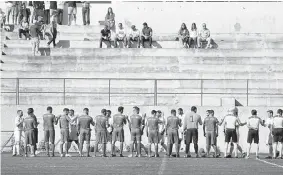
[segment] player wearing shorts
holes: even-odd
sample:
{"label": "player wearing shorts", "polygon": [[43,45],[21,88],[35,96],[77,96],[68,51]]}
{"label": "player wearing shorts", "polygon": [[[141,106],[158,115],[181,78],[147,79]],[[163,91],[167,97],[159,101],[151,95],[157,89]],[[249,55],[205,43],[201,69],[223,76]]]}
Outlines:
{"label": "player wearing shorts", "polygon": [[37,150],[38,136],[38,127],[39,121],[38,123],[37,118],[34,114],[34,109],[32,108],[27,109],[31,112],[31,117],[33,117],[36,123],[36,127],[34,129],[35,138],[34,136],[35,140],[35,142],[34,149],[36,154],[37,154]]}
{"label": "player wearing shorts", "polygon": [[273,144],[272,131],[272,126],[273,116],[273,112],[272,110],[268,110],[267,113],[268,118],[267,118],[265,123],[265,127],[268,127],[269,131],[268,138],[267,136],[266,143],[267,147],[268,145],[269,151],[269,155],[265,158],[267,159],[271,159],[273,155],[273,147],[272,142]]}
{"label": "player wearing shorts", "polygon": [[248,130],[249,128],[247,139],[248,146],[247,151],[247,155],[246,157],[248,160],[250,153],[252,141],[253,142],[255,143],[257,148],[256,151],[256,159],[260,158],[259,157],[258,155],[259,149],[259,144],[258,146],[259,140],[259,125],[260,123],[263,127],[264,125],[264,124],[262,120],[257,116],[257,112],[256,110],[252,110],[251,112],[252,116],[248,118],[247,124]]}
{"label": "player wearing shorts", "polygon": [[106,109],[102,109],[101,111],[101,115],[98,115],[95,119],[95,123],[96,139],[94,153],[94,158],[96,155],[96,151],[98,147],[98,144],[102,144],[102,148],[103,154],[100,156],[105,157],[106,157],[106,152],[107,134],[107,129],[109,126],[108,122],[108,118],[106,116]]}
{"label": "player wearing shorts", "polygon": [[181,126],[178,131],[179,133],[179,145],[178,143],[179,147],[179,152],[181,148],[182,147],[181,144],[182,141],[185,136],[185,134],[183,130],[183,126],[182,128],[185,116],[182,108],[179,108],[178,111],[178,118],[179,118],[181,122]]}
{"label": "player wearing shorts", "polygon": [[21,139],[23,127],[23,123],[24,119],[23,116],[23,112],[22,110],[18,110],[17,113],[17,117],[15,119],[14,137],[15,141],[13,147],[13,156],[19,155],[17,156],[22,156],[20,152]]}
{"label": "player wearing shorts", "polygon": [[47,113],[43,115],[43,123],[44,139],[46,151],[46,155],[49,157],[50,156],[49,151],[50,150],[49,146],[49,142],[51,143],[52,157],[54,157],[54,153],[55,147],[54,143],[55,139],[55,135],[54,124],[57,124],[56,121],[55,115],[52,114],[52,107],[48,106],[50,107],[47,107]]}
{"label": "player wearing shorts", "polygon": [[194,148],[196,156],[197,157],[199,157],[198,150],[198,125],[202,125],[202,123],[201,116],[197,114],[197,108],[194,106],[191,107],[191,112],[185,116],[183,127],[183,131],[186,132],[185,142],[186,146],[185,153],[186,153],[185,157],[191,157],[190,150],[190,145],[192,142],[192,140],[194,144]]}
{"label": "player wearing shorts", "polygon": [[159,125],[159,129],[158,136],[160,145],[164,148],[165,152],[167,150],[167,146],[165,144],[165,138],[164,134],[165,132],[165,128],[166,122],[164,117],[164,113],[163,113],[159,110],[158,109],[156,116],[157,114],[157,118],[162,121],[162,124]]}
{"label": "player wearing shorts", "polygon": [[[68,108],[64,108],[63,111],[63,115],[59,115],[57,118],[60,130],[61,139],[60,144],[60,156],[62,157],[66,156],[67,157],[71,157],[71,156],[68,152],[69,133],[70,132],[69,129],[70,122],[71,120],[68,115],[69,114],[69,110]],[[66,152],[64,156],[63,150],[63,145],[65,148],[65,150]]]}
{"label": "player wearing shorts", "polygon": [[211,146],[212,146],[215,152],[214,157],[217,157],[217,152],[216,141],[218,134],[218,119],[212,115],[212,110],[208,110],[206,111],[207,117],[204,119],[203,126],[204,137],[206,137],[206,142],[207,156],[208,158],[210,154],[210,150]]}
{"label": "player wearing shorts", "polygon": [[31,153],[31,157],[35,157],[35,134],[34,130],[36,127],[36,121],[33,116],[33,109],[31,108],[29,108],[27,112],[28,116],[28,117],[24,119],[23,125],[23,129],[25,133],[25,147],[24,145],[25,151],[25,157],[27,157],[27,145],[30,145]]}
{"label": "player wearing shorts", "polygon": [[159,124],[162,124],[162,121],[158,119],[156,115],[156,111],[154,110],[152,110],[151,113],[151,117],[147,118],[146,125],[145,123],[146,129],[146,133],[148,138],[149,146],[149,150],[148,157],[151,157],[151,145],[154,144],[155,150],[155,157],[159,157],[158,150],[158,146],[159,140],[158,136],[159,130]]}
{"label": "player wearing shorts", "polygon": [[71,109],[69,111],[69,117],[71,121],[69,122],[70,126],[70,131],[68,143],[68,149],[70,149],[72,142],[75,142],[76,146],[77,144],[78,151],[79,149],[78,133],[77,126],[78,120],[78,116],[76,116],[74,115],[74,111],[75,110]]}
{"label": "player wearing shorts", "polygon": [[87,149],[87,157],[90,157],[90,153],[89,155],[90,150],[90,146],[91,130],[90,125],[92,125],[94,126],[95,124],[92,117],[90,116],[89,115],[89,110],[88,108],[84,108],[83,112],[84,114],[78,118],[78,122],[77,127],[80,139],[79,143],[80,143],[79,153],[82,158],[83,154],[82,153],[84,141],[86,141]]}
{"label": "player wearing shorts", "polygon": [[283,157],[282,158],[283,146],[283,118],[282,113],[283,113],[282,109],[278,109],[277,111],[277,115],[273,118],[272,126],[273,144],[273,158],[276,158],[277,148],[279,142],[281,142],[279,150],[279,157],[277,158],[282,159]]}
{"label": "player wearing shorts", "polygon": [[[112,127],[108,127],[107,130],[107,142],[111,143],[110,144],[111,146],[112,140],[112,134],[113,128]],[[112,114],[111,110],[106,110],[106,115],[108,122],[109,125],[113,123],[111,115],[111,112]]]}
{"label": "player wearing shorts", "polygon": [[77,10],[76,1],[68,1],[68,23],[69,27],[71,24],[71,20],[73,14],[73,18],[76,26],[76,16]]}
{"label": "player wearing shorts", "polygon": [[112,123],[111,124],[113,128],[112,136],[112,140],[111,155],[112,157],[116,156],[115,153],[115,145],[116,141],[119,141],[120,143],[120,157],[123,157],[123,152],[124,134],[124,130],[123,128],[126,123],[127,125],[128,117],[128,116],[123,115],[124,107],[120,106],[119,108],[118,106],[118,114],[115,114],[113,117]]}
{"label": "player wearing shorts", "polygon": [[143,131],[144,126],[143,123],[143,118],[138,114],[139,112],[139,108],[135,106],[133,109],[133,114],[130,118],[129,126],[131,134],[131,143],[132,141],[131,149],[132,157],[134,157],[133,153],[134,151],[134,147],[135,143],[137,144],[136,149],[137,147],[137,151],[138,157],[141,157],[141,138]]}
{"label": "player wearing shorts", "polygon": [[167,157],[171,157],[172,152],[173,144],[175,144],[176,153],[176,157],[180,157],[179,152],[179,140],[178,131],[180,126],[181,128],[181,121],[176,115],[176,111],[177,110],[173,109],[171,111],[171,117],[170,115],[167,119],[166,129],[167,141],[168,142],[167,147],[168,145],[167,153]]}

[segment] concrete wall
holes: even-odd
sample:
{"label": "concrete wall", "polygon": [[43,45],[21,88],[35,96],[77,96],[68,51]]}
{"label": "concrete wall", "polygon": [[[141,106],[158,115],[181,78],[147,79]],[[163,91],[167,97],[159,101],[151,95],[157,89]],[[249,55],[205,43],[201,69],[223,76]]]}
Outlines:
{"label": "concrete wall", "polygon": [[[24,111],[24,116],[26,116],[26,111],[28,107],[33,107],[36,115],[40,123],[39,128],[39,140],[43,140],[42,121],[42,116],[45,112],[47,106],[39,105],[30,106],[22,105],[18,106],[14,105],[1,105],[1,130],[13,130],[14,126],[14,119],[16,115],[16,110],[20,109]],[[53,106],[55,115],[58,115],[62,113],[63,108],[67,107],[75,110],[76,115],[81,114],[84,107],[89,107],[91,116],[94,117],[99,114],[102,108],[111,109],[114,115],[117,110],[117,106],[77,106]],[[141,113],[145,113],[149,114],[152,109],[159,109],[164,111],[166,117],[168,117],[170,110],[173,108],[178,109],[176,108],[182,107],[186,113],[190,110],[190,106],[173,106],[169,107],[161,106],[157,107],[151,106],[141,106]],[[220,120],[226,113],[228,107],[211,107],[198,107],[198,112],[204,120],[206,110],[211,109],[215,110],[215,116]],[[268,129],[261,126],[260,129],[260,152],[268,153],[268,149],[265,144],[268,132]],[[242,122],[246,121],[250,115],[250,111],[255,108],[251,107],[239,107],[239,115]],[[246,126],[240,127],[240,145],[246,150],[246,140],[248,130]],[[258,114],[262,119],[266,119],[266,112],[268,109],[277,110],[278,107],[269,108],[263,107],[257,107]],[[224,145],[224,137],[223,128],[222,125],[219,129],[219,134],[218,141],[221,151],[223,151]],[[199,127],[199,142],[200,148],[205,148],[205,139],[202,131],[202,127]],[[129,131],[128,127],[125,127],[125,139],[127,144],[129,143],[130,139]],[[125,115],[132,115],[132,106],[125,106]],[[56,126],[56,141],[60,139],[59,130],[58,126]],[[143,143],[146,144],[148,140],[144,134],[143,139]],[[92,139],[95,139],[94,133],[92,133]],[[190,149],[193,151],[193,148]]]}

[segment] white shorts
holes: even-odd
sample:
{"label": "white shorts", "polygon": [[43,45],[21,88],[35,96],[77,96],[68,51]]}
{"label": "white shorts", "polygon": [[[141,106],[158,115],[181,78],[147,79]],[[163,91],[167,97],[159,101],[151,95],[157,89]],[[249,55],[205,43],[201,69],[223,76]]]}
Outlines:
{"label": "white shorts", "polygon": [[183,140],[183,130],[181,129],[178,130],[179,139],[182,140]]}
{"label": "white shorts", "polygon": [[68,15],[72,15],[70,14],[76,15],[77,13],[77,8],[75,7],[68,7]]}
{"label": "white shorts", "polygon": [[14,130],[14,134],[15,144],[18,144],[22,141],[21,140],[22,131],[20,131],[16,130],[15,132]]}

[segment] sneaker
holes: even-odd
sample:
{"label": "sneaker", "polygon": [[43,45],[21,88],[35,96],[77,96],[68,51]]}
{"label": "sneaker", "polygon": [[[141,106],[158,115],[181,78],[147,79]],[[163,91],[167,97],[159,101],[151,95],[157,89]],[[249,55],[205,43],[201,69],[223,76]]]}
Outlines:
{"label": "sneaker", "polygon": [[64,155],[62,154],[60,154],[60,157],[64,157]]}
{"label": "sneaker", "polygon": [[24,155],[20,154],[17,154],[17,156],[22,157]]}
{"label": "sneaker", "polygon": [[25,157],[28,157],[27,153],[26,155],[25,153]]}
{"label": "sneaker", "polygon": [[118,156],[123,157],[125,157],[121,154]]}
{"label": "sneaker", "polygon": [[246,154],[245,152],[243,153],[242,154],[242,158],[245,158]]}
{"label": "sneaker", "polygon": [[158,156],[159,158],[159,154],[155,154],[156,159]]}
{"label": "sneaker", "polygon": [[15,157],[16,155],[17,154],[13,154],[12,157]]}
{"label": "sneaker", "polygon": [[30,157],[35,157],[36,155],[35,154],[31,154]]}
{"label": "sneaker", "polygon": [[108,157],[104,154],[102,155],[100,156],[102,157]]}
{"label": "sneaker", "polygon": [[232,156],[230,155],[228,155],[224,158],[232,158]]}
{"label": "sneaker", "polygon": [[264,158],[266,159],[272,159],[272,156],[268,156],[266,157]]}
{"label": "sneaker", "polygon": [[73,157],[69,154],[64,155],[67,157]]}
{"label": "sneaker", "polygon": [[249,156],[246,156],[245,159],[249,159]]}
{"label": "sneaker", "polygon": [[196,158],[199,158],[199,156],[200,155],[196,154]]}
{"label": "sneaker", "polygon": [[256,156],[256,159],[259,159],[259,156]]}
{"label": "sneaker", "polygon": [[26,38],[26,40],[30,40],[30,38]]}
{"label": "sneaker", "polygon": [[178,158],[181,156],[178,154],[175,156]]}
{"label": "sneaker", "polygon": [[137,157],[142,157],[140,153]]}
{"label": "sneaker", "polygon": [[50,154],[45,155],[48,157],[50,157]]}
{"label": "sneaker", "polygon": [[191,156],[192,155],[188,154],[183,157],[185,158],[190,158]]}

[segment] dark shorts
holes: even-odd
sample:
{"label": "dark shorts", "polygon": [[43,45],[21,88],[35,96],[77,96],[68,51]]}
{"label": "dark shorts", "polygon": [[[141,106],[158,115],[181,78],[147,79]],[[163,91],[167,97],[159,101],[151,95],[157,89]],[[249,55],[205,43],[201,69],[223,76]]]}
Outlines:
{"label": "dark shorts", "polygon": [[35,142],[36,143],[38,143],[38,128],[34,128]]}
{"label": "dark shorts", "polygon": [[112,141],[114,142],[119,141],[120,142],[124,142],[124,132],[123,128],[114,128],[114,129],[112,133]]}
{"label": "dark shorts", "polygon": [[162,135],[161,132],[158,132],[158,138],[160,143],[164,143],[165,142],[165,138],[164,133]]}
{"label": "dark shorts", "polygon": [[178,144],[179,142],[179,134],[177,129],[175,130],[168,130],[167,133],[168,131],[167,140],[168,144],[175,144],[173,143]]}
{"label": "dark shorts", "polygon": [[35,135],[34,130],[29,130],[25,131],[25,144],[35,145]]}
{"label": "dark shorts", "polygon": [[108,132],[107,130],[107,140],[108,142],[112,142],[112,132]]}
{"label": "dark shorts", "polygon": [[216,132],[206,132],[206,144],[209,145],[216,145]]}
{"label": "dark shorts", "polygon": [[251,144],[254,140],[254,143],[258,144],[259,142],[259,134],[258,130],[250,129],[249,128],[247,139],[247,143]]}
{"label": "dark shorts", "polygon": [[273,128],[272,132],[273,136],[273,142],[279,142],[283,143],[283,128]]}
{"label": "dark shorts", "polygon": [[103,144],[107,143],[107,130],[97,130],[96,133],[96,142],[101,143],[99,144]]}
{"label": "dark shorts", "polygon": [[235,143],[239,140],[237,140],[237,136],[236,129],[226,129],[225,134],[225,142],[230,142],[232,137],[232,142],[236,142]]}
{"label": "dark shorts", "polygon": [[69,141],[69,129],[62,129],[60,130],[61,138],[61,142],[64,142],[65,143]]}
{"label": "dark shorts", "polygon": [[198,130],[195,128],[190,128],[192,129],[187,129],[186,134],[184,138],[185,138],[185,144],[189,144],[192,143],[192,140],[194,144],[197,144],[198,142]]}
{"label": "dark shorts", "polygon": [[75,125],[71,125],[71,131],[69,136],[69,140],[74,140],[72,141],[77,140],[78,140],[78,131],[76,126]]}
{"label": "dark shorts", "polygon": [[89,144],[90,142],[91,134],[91,130],[89,129],[81,129],[80,132],[80,143],[83,143],[81,142],[85,141],[87,141],[85,142]]}
{"label": "dark shorts", "polygon": [[141,134],[141,129],[137,128],[132,128],[131,131],[131,141],[141,141],[141,137],[142,133]]}
{"label": "dark shorts", "polygon": [[51,144],[54,144],[55,138],[55,130],[45,130],[44,133],[44,140],[46,143],[51,142]]}
{"label": "dark shorts", "polygon": [[158,137],[159,133],[158,135],[158,130],[150,130],[148,133],[148,142],[151,143],[159,143],[159,138]]}

